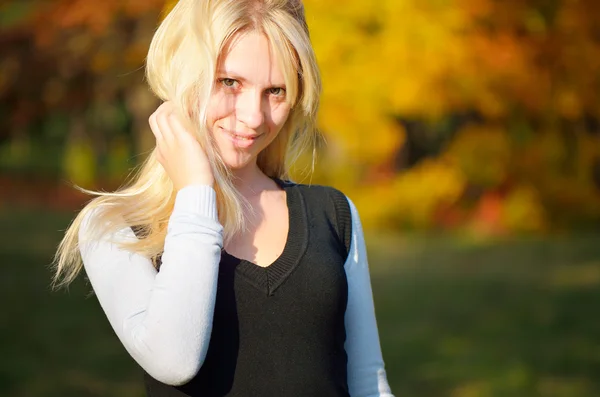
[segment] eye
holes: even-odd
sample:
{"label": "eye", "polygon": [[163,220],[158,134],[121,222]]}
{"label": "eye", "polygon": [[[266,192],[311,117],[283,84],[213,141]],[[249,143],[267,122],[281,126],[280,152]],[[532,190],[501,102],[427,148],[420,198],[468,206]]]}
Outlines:
{"label": "eye", "polygon": [[270,94],[276,96],[285,96],[286,92],[284,88],[280,87],[273,87],[268,90],[269,95]]}
{"label": "eye", "polygon": [[230,88],[234,88],[238,82],[234,79],[228,78],[222,78],[218,80],[219,83],[226,87]]}

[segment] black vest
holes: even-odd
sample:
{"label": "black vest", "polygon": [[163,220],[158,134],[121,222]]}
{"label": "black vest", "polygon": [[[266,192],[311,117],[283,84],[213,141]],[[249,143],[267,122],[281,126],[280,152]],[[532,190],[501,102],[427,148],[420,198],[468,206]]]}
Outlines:
{"label": "black vest", "polygon": [[289,234],[283,253],[273,264],[265,268],[234,257],[223,250],[220,264],[212,333],[206,358],[198,374],[187,384],[176,387],[164,384],[145,374],[147,396],[154,397],[198,396],[203,397],[229,396],[268,397],[348,397],[347,374],[347,357],[344,347],[346,335],[344,323],[348,289],[344,266],[349,251],[352,229],[350,209],[346,197],[340,192],[330,187],[301,185],[277,180],[278,184],[286,190],[289,213]]}

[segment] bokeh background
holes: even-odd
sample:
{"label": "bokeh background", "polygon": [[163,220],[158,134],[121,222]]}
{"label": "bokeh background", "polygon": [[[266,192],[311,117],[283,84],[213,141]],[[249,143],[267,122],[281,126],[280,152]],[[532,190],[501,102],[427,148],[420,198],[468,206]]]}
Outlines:
{"label": "bokeh background", "polygon": [[[323,135],[314,174],[308,176],[309,160],[303,157],[294,171],[298,181],[333,185],[348,194],[358,206],[365,227],[380,334],[390,383],[396,396],[468,397],[505,396],[600,396],[600,96],[600,2],[593,0],[344,0],[305,0],[307,17],[324,84],[319,124]],[[156,24],[173,3],[160,0],[0,0],[0,261],[4,267],[0,276],[1,325],[0,396],[143,396],[141,372],[116,339],[83,276],[67,291],[51,292],[48,264],[65,228],[87,199],[70,186],[114,190],[154,145],[146,119],[158,105],[142,78],[144,58]]]}

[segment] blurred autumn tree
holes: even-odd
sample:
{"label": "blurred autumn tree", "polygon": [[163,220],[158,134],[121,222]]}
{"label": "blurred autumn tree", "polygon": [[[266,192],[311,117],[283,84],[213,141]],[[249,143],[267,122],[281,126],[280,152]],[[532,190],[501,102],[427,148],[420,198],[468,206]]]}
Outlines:
{"label": "blurred autumn tree", "polygon": [[[480,232],[533,231],[598,224],[600,216],[599,180],[600,174],[600,3],[590,0],[453,0],[382,0],[374,3],[354,0],[305,0],[311,35],[323,75],[324,87],[319,125],[327,141],[319,158],[313,182],[334,184],[348,193],[360,208],[365,225],[378,227],[443,228],[464,225]],[[0,166],[4,169],[26,169],[63,176],[88,186],[98,179],[120,179],[132,155],[152,147],[146,121],[156,103],[143,83],[142,62],[162,7],[170,8],[176,1],[140,0],[91,2],[82,0],[17,0],[0,3],[0,28]]]}
{"label": "blurred autumn tree", "polygon": [[143,61],[163,3],[157,0],[132,1],[110,0],[99,2],[80,0],[29,1],[10,1],[2,3],[0,12],[4,17],[0,42],[0,108],[2,112],[0,162],[5,168],[23,169],[53,176],[63,175],[68,179],[90,187],[97,178],[107,180],[122,178],[133,152],[149,149],[146,118],[157,104],[143,81]]}
{"label": "blurred autumn tree", "polygon": [[600,210],[598,171],[600,151],[600,3],[590,0],[506,0],[459,0],[451,2],[432,0],[384,0],[376,2],[306,0],[313,40],[323,73],[324,85],[321,127],[328,137],[330,150],[320,170],[323,177],[354,193],[367,224],[396,228],[400,225],[427,228],[465,224],[495,232],[511,230],[536,231],[552,226],[598,225]]}

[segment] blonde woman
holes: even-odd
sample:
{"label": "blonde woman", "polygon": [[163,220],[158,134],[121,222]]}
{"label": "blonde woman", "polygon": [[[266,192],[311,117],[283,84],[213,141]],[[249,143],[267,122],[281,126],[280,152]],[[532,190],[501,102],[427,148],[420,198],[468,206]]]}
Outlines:
{"label": "blonde woman", "polygon": [[90,192],[98,195],[80,213],[67,231],[56,255],[56,283],[68,284],[83,266],[100,303],[123,346],[144,371],[148,396],[363,396],[392,396],[386,378],[375,318],[368,266],[360,221],[354,204],[334,188],[297,184],[287,180],[287,168],[298,152],[313,143],[321,83],[300,0],[180,0],[156,31],[147,57],[147,77],[151,88],[164,102],[148,120],[157,146],[129,185],[114,193]]}

